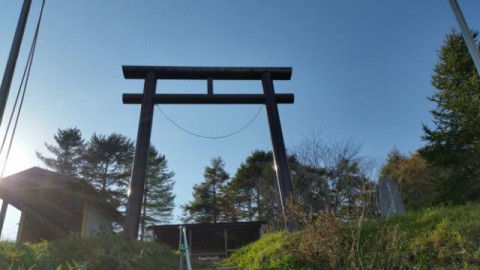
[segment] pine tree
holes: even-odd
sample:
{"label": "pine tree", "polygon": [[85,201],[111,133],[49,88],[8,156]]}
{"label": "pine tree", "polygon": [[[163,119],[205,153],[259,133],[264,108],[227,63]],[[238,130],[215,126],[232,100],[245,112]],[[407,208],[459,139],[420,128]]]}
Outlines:
{"label": "pine tree", "polygon": [[118,133],[114,133],[108,136],[93,134],[86,148],[81,174],[83,178],[94,186],[96,190],[115,207],[120,210],[125,210],[120,207],[126,203],[127,193],[131,171],[131,166],[133,162],[134,147],[132,141],[128,138]]}
{"label": "pine tree", "polygon": [[186,213],[190,216],[188,217],[200,223],[217,223],[217,221],[226,221],[227,218],[225,214],[226,211],[225,206],[224,193],[226,182],[229,178],[229,174],[224,169],[225,164],[221,157],[216,157],[211,160],[211,165],[205,168],[204,176],[204,180],[202,183],[194,185],[193,200],[182,207]]}
{"label": "pine tree", "polygon": [[242,220],[252,221],[255,220],[263,220],[266,210],[267,201],[277,202],[278,198],[278,187],[273,169],[273,156],[272,152],[267,152],[259,150],[255,150],[240,166],[232,180],[227,186],[228,192],[232,197],[229,199],[234,202],[238,218]]}
{"label": "pine tree", "polygon": [[153,146],[150,146],[149,151],[147,178],[145,184],[143,207],[143,212],[141,217],[142,239],[145,232],[145,228],[148,226],[161,223],[167,223],[171,221],[174,207],[174,202],[175,196],[172,191],[175,183],[173,179],[174,175],[174,172],[168,171],[167,161],[164,155],[160,154]]}
{"label": "pine tree", "polygon": [[37,151],[36,156],[49,168],[57,172],[67,174],[73,176],[78,176],[79,174],[83,158],[82,156],[85,146],[81,131],[77,128],[69,128],[65,129],[58,129],[54,137],[56,145],[44,143],[47,149],[55,157],[47,157]]}
{"label": "pine tree", "polygon": [[436,89],[433,95],[429,98],[436,106],[432,112],[434,128],[423,125],[424,134],[423,138],[428,144],[419,151],[430,164],[444,171],[436,180],[435,187],[438,193],[437,203],[447,202],[458,203],[479,199],[480,189],[480,159],[478,153],[480,153],[480,80],[461,34],[454,32],[447,36],[438,56],[439,60],[434,69],[434,74],[432,78],[432,84]]}

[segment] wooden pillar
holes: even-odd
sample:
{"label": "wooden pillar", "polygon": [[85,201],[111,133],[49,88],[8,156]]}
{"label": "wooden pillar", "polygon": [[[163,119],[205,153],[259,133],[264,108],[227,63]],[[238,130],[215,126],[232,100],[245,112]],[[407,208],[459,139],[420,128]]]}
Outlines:
{"label": "wooden pillar", "polygon": [[193,232],[192,234],[192,230],[193,230],[192,227],[189,231],[189,238],[188,240],[189,244],[189,248],[191,252],[190,254],[194,253],[193,252],[192,239]]}
{"label": "wooden pillar", "polygon": [[229,257],[228,256],[228,238],[227,229],[225,225],[224,230],[224,237],[225,253],[225,258]]}
{"label": "wooden pillar", "polygon": [[144,86],[143,102],[142,103],[138,130],[136,144],[132,175],[129,189],[129,193],[126,212],[125,224],[124,228],[126,237],[130,239],[138,239],[138,233],[142,201],[146,176],[148,157],[148,152],[150,143],[154,106],[153,98],[156,91],[156,78],[154,72],[148,72],[145,79]]}
{"label": "wooden pillar", "polygon": [[2,200],[2,204],[0,212],[0,236],[1,236],[6,215],[8,204],[5,200]]}
{"label": "wooden pillar", "polygon": [[23,240],[25,234],[24,231],[25,224],[25,220],[28,210],[26,207],[24,207],[21,212],[21,215],[18,229],[17,234],[16,242],[24,242],[24,238]]}
{"label": "wooden pillar", "polygon": [[286,200],[293,190],[287,156],[284,141],[277,104],[275,97],[274,86],[270,73],[264,73],[262,78],[263,90],[266,97],[266,107],[273,149],[274,161],[275,168],[280,194],[280,199],[286,228],[290,231],[294,230],[293,225],[288,223],[285,214]]}

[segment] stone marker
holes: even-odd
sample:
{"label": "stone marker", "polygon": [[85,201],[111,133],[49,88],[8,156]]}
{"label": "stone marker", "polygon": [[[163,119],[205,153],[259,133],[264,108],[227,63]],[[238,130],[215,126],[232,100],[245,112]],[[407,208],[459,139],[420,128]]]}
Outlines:
{"label": "stone marker", "polygon": [[399,191],[395,183],[388,177],[382,177],[379,181],[377,188],[377,203],[380,213],[382,217],[389,217],[393,215],[400,214],[404,213],[405,211],[404,205]]}

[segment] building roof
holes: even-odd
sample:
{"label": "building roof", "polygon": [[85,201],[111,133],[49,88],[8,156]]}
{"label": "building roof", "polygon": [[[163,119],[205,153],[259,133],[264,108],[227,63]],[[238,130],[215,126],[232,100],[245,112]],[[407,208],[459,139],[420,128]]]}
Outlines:
{"label": "building roof", "polygon": [[249,222],[232,222],[210,223],[196,223],[178,224],[156,225],[148,226],[147,229],[152,230],[168,230],[172,229],[174,230],[178,230],[180,226],[184,226],[188,229],[202,229],[207,228],[212,229],[228,227],[229,228],[237,228],[239,229],[247,227],[255,227],[257,228],[265,223],[265,221],[253,221]]}
{"label": "building roof", "polygon": [[[86,202],[96,205],[105,212],[119,221],[122,219],[121,214],[111,205],[89,184],[84,180],[68,175],[51,171],[37,167],[33,167],[28,169],[3,178],[0,182],[0,198],[6,201],[18,209],[22,210],[26,206],[35,210],[36,199],[42,195],[44,191],[51,191],[57,189],[59,193],[63,198],[80,200]],[[76,191],[73,193],[65,194],[66,189]]]}
{"label": "building roof", "polygon": [[178,248],[180,239],[179,234],[179,227],[182,225],[186,228],[189,247],[193,255],[215,255],[228,256],[229,250],[233,250],[257,240],[261,237],[261,226],[266,222],[260,221],[253,222],[242,222],[220,223],[183,224],[164,225],[149,226],[148,229],[152,231],[154,235],[154,241],[162,243],[167,245],[174,249]]}

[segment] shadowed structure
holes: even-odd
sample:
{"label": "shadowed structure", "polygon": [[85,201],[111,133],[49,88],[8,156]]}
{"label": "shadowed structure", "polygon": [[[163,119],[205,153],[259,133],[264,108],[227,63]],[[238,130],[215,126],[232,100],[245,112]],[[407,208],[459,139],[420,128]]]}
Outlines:
{"label": "shadowed structure", "polygon": [[110,230],[113,222],[122,220],[120,213],[101,197],[94,188],[81,179],[35,167],[26,170],[4,178],[0,182],[0,198],[5,202],[14,206],[22,212],[16,241],[25,242],[36,242],[42,240],[54,240],[64,238],[73,233],[84,237],[99,232],[103,227]]}
{"label": "shadowed structure", "polygon": [[[262,225],[265,222],[233,222],[231,223],[219,223],[211,224],[207,223],[201,224],[183,224],[186,228],[189,248],[193,256],[212,256],[227,257],[230,251],[241,247],[257,240],[262,236]],[[179,230],[180,224],[176,225],[161,225],[148,227],[148,230],[152,232],[154,241],[160,243],[166,244],[173,249],[177,249],[179,245]]]}

